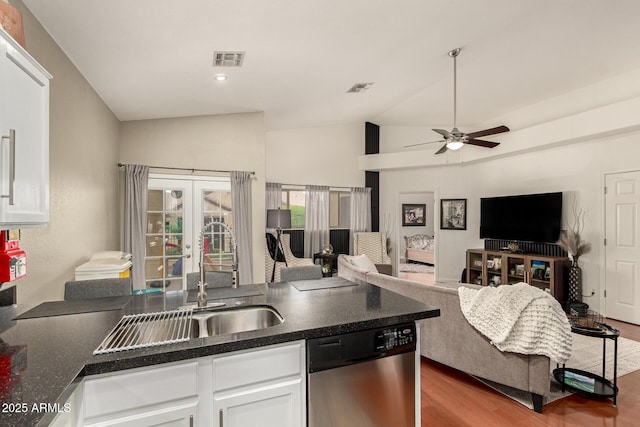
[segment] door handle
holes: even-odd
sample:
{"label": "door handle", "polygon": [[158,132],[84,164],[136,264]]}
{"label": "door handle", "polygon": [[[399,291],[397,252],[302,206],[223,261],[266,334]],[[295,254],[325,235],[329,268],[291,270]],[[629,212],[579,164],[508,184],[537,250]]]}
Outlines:
{"label": "door handle", "polygon": [[[188,252],[181,257],[187,259],[191,258],[191,254],[192,253]],[[186,250],[188,250],[192,247],[191,246],[190,244],[186,244],[185,247]]]}
{"label": "door handle", "polygon": [[2,139],[9,139],[9,194],[1,194],[0,197],[5,198],[9,198],[9,205],[14,205],[14,197],[15,175],[15,129],[9,129],[9,135],[3,135]]}

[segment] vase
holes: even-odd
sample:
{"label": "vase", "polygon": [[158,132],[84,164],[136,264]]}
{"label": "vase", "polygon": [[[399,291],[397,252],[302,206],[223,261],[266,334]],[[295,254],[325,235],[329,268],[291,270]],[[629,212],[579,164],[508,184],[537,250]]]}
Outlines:
{"label": "vase", "polygon": [[568,302],[582,302],[582,270],[575,261],[571,266],[569,272],[569,289]]}

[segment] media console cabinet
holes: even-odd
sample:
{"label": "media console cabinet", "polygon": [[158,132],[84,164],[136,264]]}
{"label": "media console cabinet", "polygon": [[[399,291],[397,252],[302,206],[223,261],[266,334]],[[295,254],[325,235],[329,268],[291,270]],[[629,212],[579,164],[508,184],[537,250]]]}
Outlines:
{"label": "media console cabinet", "polygon": [[533,254],[525,254],[477,249],[467,249],[466,282],[486,286],[496,286],[504,284],[514,284],[520,282],[524,282],[549,292],[563,305],[565,301],[565,278],[569,265],[568,258]]}

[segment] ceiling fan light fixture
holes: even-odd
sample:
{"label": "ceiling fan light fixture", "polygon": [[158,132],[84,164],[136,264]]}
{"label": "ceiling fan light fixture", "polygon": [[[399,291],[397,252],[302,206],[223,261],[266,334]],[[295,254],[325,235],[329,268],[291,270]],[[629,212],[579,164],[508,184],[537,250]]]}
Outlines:
{"label": "ceiling fan light fixture", "polygon": [[446,143],[446,145],[447,149],[452,150],[457,150],[463,147],[464,143],[461,141],[450,141]]}

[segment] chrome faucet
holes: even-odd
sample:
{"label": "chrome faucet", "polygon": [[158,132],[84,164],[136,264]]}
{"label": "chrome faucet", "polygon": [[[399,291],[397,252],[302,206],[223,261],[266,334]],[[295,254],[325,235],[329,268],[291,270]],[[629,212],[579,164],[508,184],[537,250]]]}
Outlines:
{"label": "chrome faucet", "polygon": [[199,276],[197,300],[197,307],[206,307],[208,298],[207,293],[207,285],[205,281],[204,242],[204,233],[216,224],[224,228],[226,232],[228,232],[231,238],[232,264],[232,288],[238,288],[238,274],[237,249],[235,236],[231,228],[224,223],[217,221],[211,221],[204,226],[201,230],[199,237],[200,258],[199,259]]}

